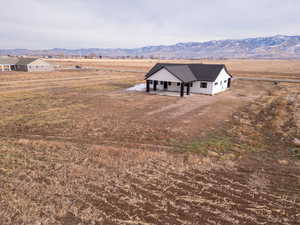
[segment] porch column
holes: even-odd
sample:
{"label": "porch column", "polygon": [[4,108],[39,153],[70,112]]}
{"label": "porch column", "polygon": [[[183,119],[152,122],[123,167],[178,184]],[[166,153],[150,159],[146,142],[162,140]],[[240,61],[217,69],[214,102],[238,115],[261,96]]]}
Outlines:
{"label": "porch column", "polygon": [[150,92],[150,81],[148,80],[146,80],[146,92]]}
{"label": "porch column", "polygon": [[231,78],[229,78],[227,82],[228,82],[227,87],[230,88],[231,86]]}
{"label": "porch column", "polygon": [[190,95],[190,83],[187,83],[187,90],[186,94],[189,95]]}
{"label": "porch column", "polygon": [[181,86],[180,97],[184,97],[184,83],[181,83]]}
{"label": "porch column", "polygon": [[164,84],[164,90],[167,90],[168,88],[168,82],[166,81],[165,80],[163,86]]}
{"label": "porch column", "polygon": [[153,89],[155,92],[157,89],[157,82],[159,81],[154,80],[154,84]]}

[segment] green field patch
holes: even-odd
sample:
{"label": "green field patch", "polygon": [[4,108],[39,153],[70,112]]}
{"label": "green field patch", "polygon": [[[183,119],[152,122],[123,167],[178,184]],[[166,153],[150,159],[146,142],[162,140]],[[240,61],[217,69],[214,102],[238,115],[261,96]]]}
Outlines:
{"label": "green field patch", "polygon": [[185,145],[184,148],[184,150],[189,152],[198,153],[205,155],[208,155],[210,150],[218,154],[223,154],[229,150],[233,145],[232,139],[230,137],[222,136],[217,136],[215,137],[209,137],[206,139],[194,141]]}

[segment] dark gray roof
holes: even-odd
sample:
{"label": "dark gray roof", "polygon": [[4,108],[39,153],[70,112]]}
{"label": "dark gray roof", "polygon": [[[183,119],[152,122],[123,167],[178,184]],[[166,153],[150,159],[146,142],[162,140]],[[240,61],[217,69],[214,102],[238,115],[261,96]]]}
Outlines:
{"label": "dark gray roof", "polygon": [[203,81],[214,82],[221,71],[224,68],[230,76],[231,76],[228,72],[225,65],[223,64],[180,64],[162,63],[158,63],[146,74],[146,78],[148,78],[149,77],[163,68],[167,70],[180,80],[184,82],[199,81]]}
{"label": "dark gray roof", "polygon": [[173,66],[169,66],[165,67],[168,71],[180,80],[188,82],[190,81],[194,81],[195,79],[195,77],[193,73],[188,66],[184,65],[171,65]]}
{"label": "dark gray roof", "polygon": [[4,57],[0,57],[0,65],[15,65],[18,61],[19,59],[15,57],[2,56]]}
{"label": "dark gray roof", "polygon": [[15,64],[18,65],[27,65],[39,59],[37,58],[19,58],[19,61]]}

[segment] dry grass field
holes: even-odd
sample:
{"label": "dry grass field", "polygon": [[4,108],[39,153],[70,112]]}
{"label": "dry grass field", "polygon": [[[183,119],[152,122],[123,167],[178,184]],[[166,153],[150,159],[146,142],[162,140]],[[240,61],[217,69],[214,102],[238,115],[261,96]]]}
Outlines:
{"label": "dry grass field", "polygon": [[[61,224],[66,225],[95,224],[99,225],[120,224],[194,224],[297,224],[300,220],[300,148],[293,144],[293,140],[300,137],[300,85],[280,83],[276,85],[270,82],[234,81],[232,89],[216,96],[193,95],[182,99],[178,97],[152,95],[142,92],[125,91],[128,87],[143,82],[143,73],[113,71],[146,71],[157,62],[152,60],[49,60],[63,67],[82,66],[82,70],[64,70],[48,73],[32,73],[12,72],[0,73],[0,224]],[[234,76],[244,76],[300,79],[300,61],[227,60],[223,61],[209,61],[209,63],[225,63]]]}

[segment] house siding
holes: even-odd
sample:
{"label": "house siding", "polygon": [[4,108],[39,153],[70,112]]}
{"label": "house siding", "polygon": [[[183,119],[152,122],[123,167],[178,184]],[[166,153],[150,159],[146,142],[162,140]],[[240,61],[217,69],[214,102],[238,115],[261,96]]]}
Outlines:
{"label": "house siding", "polygon": [[[195,81],[197,82],[193,82],[193,86],[190,89],[191,93],[207,94],[210,95],[213,93],[213,84],[212,82],[202,81]],[[207,88],[201,88],[201,82],[203,82],[207,83]]]}
{"label": "house siding", "polygon": [[182,82],[167,70],[164,68],[155,73],[151,76],[146,79],[149,80],[155,80],[160,81],[177,82]]}
{"label": "house siding", "polygon": [[[223,91],[227,90],[228,79],[232,77],[227,73],[225,69],[222,69],[222,70],[214,83],[213,82],[212,94],[216,94]],[[216,81],[219,84],[215,85]]]}
{"label": "house siding", "polygon": [[[171,85],[168,85],[168,89],[167,90],[169,91],[180,92],[180,86],[177,86],[177,83],[179,82],[171,82]],[[160,90],[164,90],[164,85],[159,82],[157,86],[157,89]]]}
{"label": "house siding", "polygon": [[34,72],[53,71],[54,69],[54,67],[48,63],[42,60],[37,60],[27,65],[27,71],[30,72]]}

